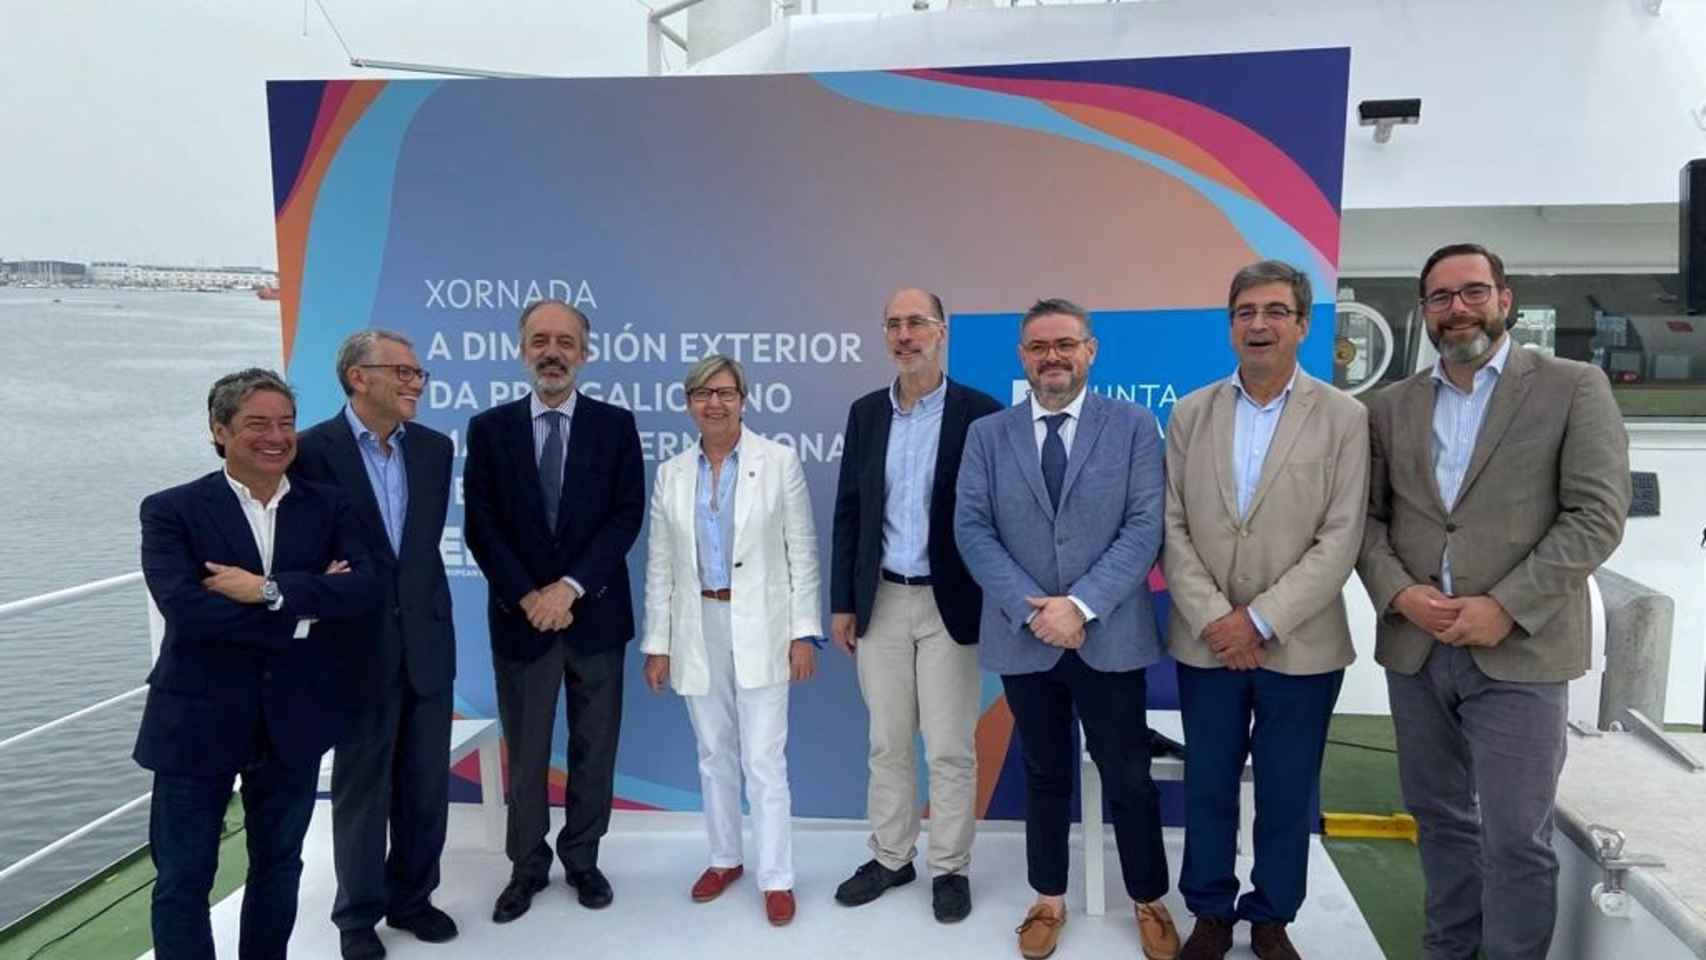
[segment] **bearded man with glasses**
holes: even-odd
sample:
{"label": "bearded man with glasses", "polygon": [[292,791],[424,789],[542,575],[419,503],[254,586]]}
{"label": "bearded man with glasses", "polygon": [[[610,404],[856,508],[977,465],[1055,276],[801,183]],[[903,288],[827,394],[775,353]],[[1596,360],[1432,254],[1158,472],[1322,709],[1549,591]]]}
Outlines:
{"label": "bearded man with glasses", "polygon": [[1440,354],[1436,365],[1378,393],[1370,403],[1370,501],[1358,569],[1378,615],[1376,660],[1386,668],[1405,804],[1417,820],[1426,892],[1425,955],[1433,960],[1457,960],[1483,951],[1492,960],[1546,957],[1554,928],[1558,863],[1550,844],[1556,787],[1565,757],[1567,684],[1590,666],[1590,615],[1587,578],[1619,545],[1631,495],[1626,433],[1605,373],[1594,366],[1515,347],[1507,330],[1513,299],[1501,258],[1480,245],[1463,243],[1439,248],[1422,268],[1418,294],[1428,333]]}

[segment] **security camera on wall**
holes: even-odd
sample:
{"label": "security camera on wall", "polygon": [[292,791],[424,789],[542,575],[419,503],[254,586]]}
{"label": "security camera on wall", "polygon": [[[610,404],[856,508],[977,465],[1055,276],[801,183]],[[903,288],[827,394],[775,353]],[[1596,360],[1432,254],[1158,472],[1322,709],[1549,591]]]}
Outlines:
{"label": "security camera on wall", "polygon": [[1375,126],[1374,142],[1385,143],[1390,140],[1394,126],[1419,124],[1421,117],[1421,100],[1417,98],[1403,99],[1365,100],[1358,103],[1359,126]]}

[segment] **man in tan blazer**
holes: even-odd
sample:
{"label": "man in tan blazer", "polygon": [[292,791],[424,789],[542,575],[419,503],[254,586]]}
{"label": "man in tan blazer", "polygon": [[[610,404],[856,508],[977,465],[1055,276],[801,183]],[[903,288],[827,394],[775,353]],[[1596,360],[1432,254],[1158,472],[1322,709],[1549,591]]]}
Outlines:
{"label": "man in tan blazer", "polygon": [[[1230,338],[1239,366],[1232,376],[1194,391],[1176,405],[1168,427],[1164,567],[1172,602],[1168,644],[1176,661],[1186,742],[1186,844],[1179,888],[1197,921],[1180,960],[1218,960],[1229,952],[1237,919],[1252,923],[1251,945],[1261,960],[1289,960],[1298,956],[1285,932],[1304,899],[1309,835],[1316,818],[1315,795],[1330,717],[1347,665],[1355,658],[1341,592],[1360,551],[1367,498],[1368,426],[1362,404],[1299,369],[1296,352],[1308,331],[1312,292],[1308,276],[1281,261],[1264,261],[1244,268],[1233,278],[1229,292]],[[1246,757],[1252,758],[1257,785],[1252,887],[1241,899],[1234,869],[1240,780]]]}
{"label": "man in tan blazer", "polygon": [[1521,348],[1506,333],[1512,298],[1501,259],[1477,244],[1452,244],[1433,253],[1422,270],[1419,291],[1428,334],[1441,353],[1436,365],[1378,393],[1370,403],[1371,465],[1369,512],[1358,569],[1378,615],[1376,660],[1386,667],[1405,803],[1418,822],[1427,901],[1426,957],[1439,960],[1473,957],[1479,948],[1492,960],[1546,957],[1554,925],[1558,865],[1550,846],[1554,794],[1565,755],[1566,685],[1589,667],[1590,633],[1587,577],[1619,544],[1631,496],[1626,434],[1606,376],[1599,368]]}

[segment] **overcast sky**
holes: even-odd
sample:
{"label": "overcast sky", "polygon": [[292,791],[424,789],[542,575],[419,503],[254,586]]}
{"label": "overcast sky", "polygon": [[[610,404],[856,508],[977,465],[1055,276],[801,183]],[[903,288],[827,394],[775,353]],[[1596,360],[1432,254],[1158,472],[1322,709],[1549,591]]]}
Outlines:
{"label": "overcast sky", "polygon": [[[269,79],[383,77],[384,73],[354,69],[314,2],[297,0],[163,0],[147,3],[107,0],[8,3],[0,12],[0,259],[49,258],[213,265],[275,265],[264,82]],[[557,75],[631,75],[645,72],[645,9],[638,0],[506,0],[481,4],[455,0],[321,0],[356,57]],[[910,0],[824,0],[821,11],[907,9]]]}

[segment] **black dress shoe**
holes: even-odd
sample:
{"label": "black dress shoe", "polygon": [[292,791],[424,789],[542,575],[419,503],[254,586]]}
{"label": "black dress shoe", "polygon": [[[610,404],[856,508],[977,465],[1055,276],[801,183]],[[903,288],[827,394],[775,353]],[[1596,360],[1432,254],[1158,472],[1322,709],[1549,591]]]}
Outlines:
{"label": "black dress shoe", "polygon": [[875,900],[888,889],[909,883],[916,879],[916,870],[910,861],[897,870],[889,870],[873,859],[858,868],[852,876],[837,887],[835,894],[835,901],[848,906],[859,906]]}
{"label": "black dress shoe", "polygon": [[953,923],[963,920],[971,912],[971,898],[968,878],[960,874],[948,874],[933,878],[932,885],[933,912],[936,920],[942,923]]}
{"label": "black dress shoe", "polygon": [[458,931],[455,921],[447,914],[430,904],[421,910],[402,917],[387,918],[387,924],[393,928],[411,933],[419,940],[429,943],[441,943],[456,938]]}
{"label": "black dress shoe", "polygon": [[547,877],[538,877],[513,876],[509,882],[497,898],[493,913],[493,921],[497,923],[507,923],[521,916],[529,910],[533,896],[548,885]]}
{"label": "black dress shoe", "polygon": [[386,955],[385,948],[372,927],[340,931],[340,950],[343,960],[378,960]]}
{"label": "black dress shoe", "polygon": [[582,906],[591,909],[600,909],[610,906],[613,901],[613,890],[608,880],[596,866],[583,871],[572,871],[567,874],[567,883],[577,891],[577,899]]}

